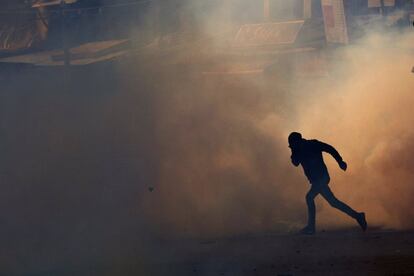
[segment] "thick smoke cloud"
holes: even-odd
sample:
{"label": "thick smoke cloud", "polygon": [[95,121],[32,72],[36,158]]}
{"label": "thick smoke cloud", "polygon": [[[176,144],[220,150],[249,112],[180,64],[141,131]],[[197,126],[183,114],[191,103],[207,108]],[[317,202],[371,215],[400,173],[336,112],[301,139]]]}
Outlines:
{"label": "thick smoke cloud", "polygon": [[[412,62],[409,48],[413,41],[412,34],[390,31],[386,33],[365,29],[365,35],[352,46],[334,49],[318,54],[327,62],[328,72],[326,77],[309,79],[293,76],[287,80],[261,76],[248,77],[241,75],[216,77],[184,75],[184,80],[171,71],[166,74],[174,79],[164,94],[156,100],[156,132],[159,157],[157,194],[151,203],[157,206],[149,212],[163,228],[179,235],[227,235],[255,231],[284,231],[295,229],[305,222],[306,212],[303,198],[308,187],[301,171],[290,166],[286,138],[291,130],[301,131],[306,137],[319,139],[335,145],[351,166],[344,174],[330,158],[326,156],[332,175],[332,187],[342,199],[358,210],[366,211],[371,225],[396,228],[412,227],[412,214],[407,207],[413,195],[409,158],[412,118],[410,109],[413,99],[410,92],[414,87],[411,72]],[[213,52],[218,48],[231,46],[230,40],[232,27],[223,19],[201,21],[202,30],[213,38],[207,48]],[[320,202],[317,210],[322,210],[318,221],[322,227],[338,227],[356,224]],[[217,24],[229,31],[227,36],[217,35]],[[301,65],[301,57],[295,55],[296,67]],[[224,15],[227,7],[222,7],[216,14]],[[239,63],[230,68],[237,71]]]}
{"label": "thick smoke cloud", "polygon": [[[292,167],[286,138],[290,131],[301,131],[305,137],[319,139],[335,145],[349,164],[349,170],[344,174],[330,158],[326,156],[332,177],[332,188],[338,196],[359,210],[366,210],[369,222],[375,225],[397,228],[413,227],[414,215],[410,204],[414,196],[413,181],[413,118],[412,114],[414,79],[410,71],[413,64],[412,53],[406,49],[413,41],[412,34],[402,34],[387,38],[377,35],[368,35],[356,45],[329,51],[320,55],[328,61],[329,74],[322,78],[297,78],[281,79],[271,75],[202,75],[206,67],[223,61],[221,57],[214,59],[210,54],[229,46],[226,39],[214,37],[218,22],[206,24],[202,21],[197,25],[211,36],[202,47],[187,48],[185,53],[164,53],[144,58],[127,58],[117,63],[77,69],[65,77],[61,71],[37,69],[17,73],[8,79],[0,94],[1,152],[0,157],[2,190],[0,197],[2,256],[0,266],[5,273],[48,272],[69,267],[83,269],[90,263],[109,261],[113,263],[133,259],[133,263],[145,263],[147,255],[163,256],[157,247],[159,240],[174,237],[214,237],[263,232],[286,232],[298,229],[306,220],[304,197],[309,185],[300,169]],[[355,223],[318,201],[318,223],[323,227],[341,227]]]}
{"label": "thick smoke cloud", "polygon": [[[319,139],[335,145],[351,166],[344,174],[329,156],[324,156],[332,173],[332,189],[345,201],[358,210],[365,211],[372,226],[393,227],[412,227],[412,213],[408,207],[413,196],[410,154],[412,150],[411,110],[414,81],[410,72],[411,60],[405,47],[412,38],[408,33],[385,38],[373,33],[358,42],[355,46],[334,50],[327,58],[330,65],[329,77],[309,80],[297,78],[292,80],[289,92],[275,80],[264,77],[250,77],[239,76],[216,78],[193,79],[189,82],[179,82],[168,93],[157,99],[156,130],[160,149],[158,191],[156,202],[160,223],[173,232],[196,235],[225,235],[255,231],[285,231],[296,228],[305,221],[306,214],[303,199],[308,185],[300,170],[291,166],[286,141],[287,134],[294,130],[301,131],[306,137]],[[329,228],[356,224],[319,200],[318,210],[322,210],[319,219],[320,226]],[[396,42],[393,48],[386,47],[391,39]]]}
{"label": "thick smoke cloud", "polygon": [[[283,123],[274,109],[280,104],[277,92],[271,89],[266,90],[255,85],[254,81],[237,77],[233,78],[213,78],[193,78],[188,82],[175,82],[176,86],[168,87],[169,91],[157,99],[156,118],[156,131],[159,154],[159,177],[156,187],[154,212],[161,212],[160,222],[166,224],[165,228],[178,234],[205,235],[225,235],[263,230],[277,230],[281,227],[286,230],[291,220],[296,221],[302,214],[298,210],[301,198],[289,197],[295,188],[295,176],[289,173],[288,152],[285,139],[282,135]],[[279,136],[272,136],[269,129],[276,131]]]}
{"label": "thick smoke cloud", "polygon": [[[318,136],[337,145],[351,165],[347,174],[335,173],[335,187],[342,196],[361,209],[366,209],[371,222],[389,227],[412,227],[413,214],[409,206],[413,196],[412,173],[413,163],[410,157],[413,150],[412,140],[413,136],[413,118],[412,114],[414,79],[410,69],[412,65],[412,56],[407,45],[412,45],[413,35],[409,33],[402,33],[394,35],[380,35],[376,33],[366,37],[357,45],[338,52],[335,58],[344,61],[336,63],[336,69],[341,72],[341,77],[334,80],[336,85],[331,87],[314,87],[318,100],[303,108],[304,112],[299,127],[310,136]],[[389,47],[392,40],[393,47]]]}

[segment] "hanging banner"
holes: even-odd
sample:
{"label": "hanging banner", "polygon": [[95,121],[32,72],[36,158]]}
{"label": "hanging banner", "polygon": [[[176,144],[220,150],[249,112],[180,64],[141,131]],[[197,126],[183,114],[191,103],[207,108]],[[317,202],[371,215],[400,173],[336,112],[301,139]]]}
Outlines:
{"label": "hanging banner", "polygon": [[344,6],[343,0],[322,0],[322,7],[324,22],[325,30],[325,34],[327,42],[334,43],[339,43],[348,44],[348,34]]}

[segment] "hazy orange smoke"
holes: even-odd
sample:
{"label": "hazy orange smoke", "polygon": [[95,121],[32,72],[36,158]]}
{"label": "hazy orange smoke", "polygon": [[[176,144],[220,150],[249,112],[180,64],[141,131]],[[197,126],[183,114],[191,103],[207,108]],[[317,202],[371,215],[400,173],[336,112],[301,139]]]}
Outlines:
{"label": "hazy orange smoke", "polygon": [[[413,164],[409,157],[414,150],[411,110],[414,102],[414,78],[410,72],[411,64],[410,56],[405,49],[385,48],[387,40],[373,35],[355,46],[336,50],[330,57],[331,71],[328,78],[308,80],[294,79],[294,88],[288,88],[264,77],[244,77],[200,78],[188,77],[185,81],[174,79],[167,92],[157,98],[156,130],[160,153],[159,164],[158,194],[145,203],[151,208],[149,212],[162,227],[179,234],[210,235],[232,234],[255,231],[285,231],[296,228],[305,222],[306,212],[303,198],[308,185],[302,171],[291,166],[286,139],[287,134],[294,130],[302,131],[305,137],[319,139],[334,145],[349,163],[349,170],[345,173],[340,171],[330,157],[326,157],[332,176],[332,188],[338,196],[358,210],[365,210],[371,224],[389,227],[411,227],[414,216],[410,203],[414,195],[412,168]],[[318,221],[322,227],[354,225],[354,222],[318,201],[320,214]],[[400,36],[393,40],[404,42],[412,38]]]}
{"label": "hazy orange smoke", "polygon": [[413,41],[412,33],[391,37],[369,36],[359,45],[347,48],[340,55],[344,61],[337,64],[343,72],[343,77],[336,80],[337,86],[329,88],[323,87],[316,94],[318,98],[324,98],[306,107],[299,126],[310,136],[320,136],[337,145],[350,164],[349,172],[344,175],[335,169],[335,189],[357,207],[367,210],[371,222],[390,227],[413,227],[414,215],[411,202],[414,198],[413,174],[414,162],[410,159],[414,150],[413,137],[414,131],[412,127],[414,122],[413,112],[414,96],[414,76],[410,71],[413,61],[409,48]]}

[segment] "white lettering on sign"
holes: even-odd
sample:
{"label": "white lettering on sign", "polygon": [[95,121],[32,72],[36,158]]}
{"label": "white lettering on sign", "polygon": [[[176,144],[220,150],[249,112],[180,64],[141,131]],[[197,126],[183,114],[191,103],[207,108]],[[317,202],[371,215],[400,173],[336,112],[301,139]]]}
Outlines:
{"label": "white lettering on sign", "polygon": [[239,47],[253,46],[270,45],[286,44],[290,44],[294,43],[299,32],[303,25],[304,21],[300,20],[301,21],[293,21],[276,23],[248,24],[241,26],[237,34],[234,42],[234,46]]}

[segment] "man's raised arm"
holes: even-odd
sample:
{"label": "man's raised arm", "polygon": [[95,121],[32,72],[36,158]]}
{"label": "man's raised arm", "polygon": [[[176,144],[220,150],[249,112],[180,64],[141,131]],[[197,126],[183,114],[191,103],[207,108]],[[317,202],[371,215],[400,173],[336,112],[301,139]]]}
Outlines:
{"label": "man's raised arm", "polygon": [[344,170],[346,170],[347,166],[347,164],[345,163],[340,155],[336,149],[332,146],[328,144],[318,141],[322,151],[326,152],[332,155],[332,157],[336,160],[339,165],[340,168]]}

